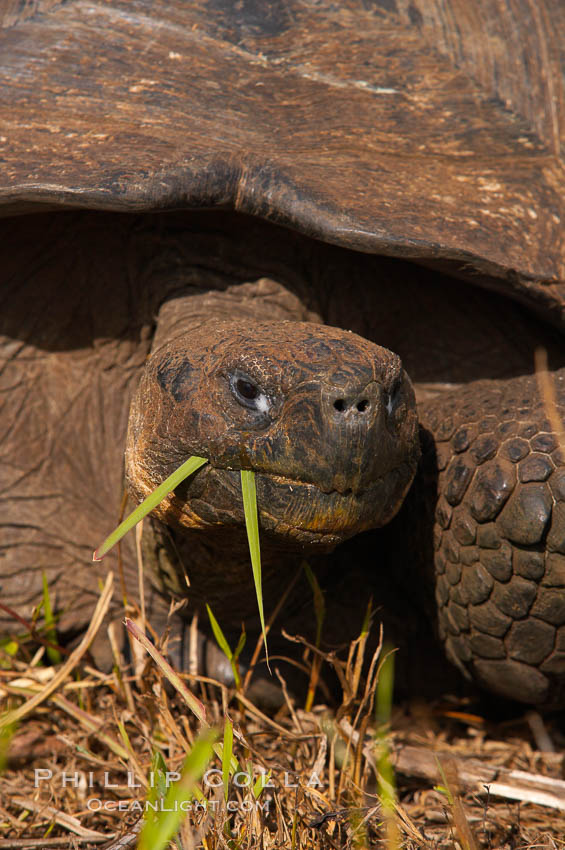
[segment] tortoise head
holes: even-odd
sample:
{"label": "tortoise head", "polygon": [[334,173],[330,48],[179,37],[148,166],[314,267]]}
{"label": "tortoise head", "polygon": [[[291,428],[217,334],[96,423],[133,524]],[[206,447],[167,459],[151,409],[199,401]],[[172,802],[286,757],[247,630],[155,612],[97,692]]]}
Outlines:
{"label": "tortoise head", "polygon": [[244,525],[239,469],[255,470],[261,529],[284,540],[287,545],[310,543],[330,548],[358,532],[385,524],[395,515],[412,481],[419,456],[418,426],[413,389],[397,355],[352,333],[325,326],[296,322],[261,322],[249,327],[240,322],[209,321],[190,333],[176,338],[152,353],[131,408],[126,457],[126,473],[133,496],[139,502],[190,455],[204,456],[210,462],[170,494],[154,513],[172,527],[199,528]]}

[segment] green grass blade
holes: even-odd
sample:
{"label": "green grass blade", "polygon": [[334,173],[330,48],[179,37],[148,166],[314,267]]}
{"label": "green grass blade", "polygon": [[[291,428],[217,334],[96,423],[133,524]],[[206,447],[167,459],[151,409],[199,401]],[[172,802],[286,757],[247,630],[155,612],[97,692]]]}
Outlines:
{"label": "green grass blade", "polygon": [[8,762],[8,753],[13,736],[16,730],[16,726],[9,725],[0,730],[0,775],[6,770]]}
{"label": "green grass blade", "polygon": [[271,769],[265,774],[261,773],[257,778],[253,786],[253,795],[255,800],[257,800],[263,791],[266,786],[270,783],[271,773]]}
{"label": "green grass blade", "polygon": [[100,561],[115,544],[130,530],[165,498],[169,492],[173,491],[183,480],[192,474],[207,462],[207,459],[196,456],[192,456],[179,467],[140,504],[107,538],[99,548],[93,554],[93,561]]}
{"label": "green grass blade", "polygon": [[[52,644],[57,644],[57,636],[55,626],[55,619],[53,615],[47,579],[45,572],[42,573],[43,595],[43,601],[45,624],[45,635],[47,640]],[[59,664],[62,659],[61,653],[53,646],[47,646],[47,655],[52,664]]]}
{"label": "green grass blade", "polygon": [[396,790],[388,740],[392,707],[394,684],[394,652],[385,646],[385,657],[380,667],[377,686],[375,718],[378,725],[375,743],[377,755],[378,779],[378,795],[382,806],[384,819],[387,827],[387,846],[392,850],[399,850],[400,846],[395,810],[396,806]]}
{"label": "green grass blade", "polygon": [[159,750],[155,750],[152,755],[151,764],[151,768],[148,797],[149,802],[154,803],[160,798],[164,798],[167,792],[167,783],[166,776],[168,768],[162,754]]}
{"label": "green grass blade", "polygon": [[230,719],[226,715],[225,720],[222,759],[222,771],[225,800],[227,803],[229,791],[229,781],[233,747],[233,727]]}
{"label": "green grass blade", "polygon": [[262,592],[261,564],[258,525],[257,502],[256,497],[255,474],[252,470],[241,470],[241,483],[246,526],[251,558],[253,575],[255,586],[265,649],[268,664],[267,636],[265,627]]}
{"label": "green grass blade", "polygon": [[[232,652],[231,648],[224,634],[209,605],[206,604],[207,611],[214,635],[219,647],[229,661],[233,674],[235,687],[239,691],[241,684],[241,679],[238,666],[238,657],[243,647],[241,636],[240,638],[236,652]],[[242,633],[243,645],[245,642],[245,632]]]}
{"label": "green grass blade", "polygon": [[206,603],[206,607],[213,633],[217,643],[221,650],[230,662],[230,664],[234,656],[225,636],[209,605]]}
{"label": "green grass blade", "polygon": [[198,792],[198,788],[196,784],[204,772],[213,755],[213,745],[217,735],[215,731],[207,729],[199,735],[185,761],[180,779],[170,785],[164,799],[162,809],[156,812],[152,811],[147,813],[145,823],[139,839],[138,850],[162,850],[166,847],[177,832],[182,821],[186,815],[185,806]]}
{"label": "green grass blade", "polygon": [[[325,603],[323,594],[317,579],[308,563],[305,560],[302,565],[313,593],[314,606],[316,621],[316,635],[315,644],[319,649],[321,642],[322,631],[325,617]],[[308,713],[312,707],[319,678],[322,660],[320,656],[314,656],[311,666],[310,673],[310,678],[305,705],[305,709]]]}
{"label": "green grass blade", "polygon": [[238,659],[245,646],[246,642],[246,633],[245,628],[242,622],[242,631],[237,645],[235,649],[233,654],[234,660]]}

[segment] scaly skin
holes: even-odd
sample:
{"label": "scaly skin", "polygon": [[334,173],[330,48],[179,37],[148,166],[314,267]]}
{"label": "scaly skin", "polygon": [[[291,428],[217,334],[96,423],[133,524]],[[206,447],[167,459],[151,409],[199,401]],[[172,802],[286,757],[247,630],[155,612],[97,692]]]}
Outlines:
{"label": "scaly skin", "polygon": [[[421,421],[434,435],[437,471],[437,502],[435,512],[435,538],[436,594],[439,616],[439,630],[450,659],[485,687],[501,695],[534,703],[562,704],[565,694],[565,451],[558,447],[533,375],[502,382],[476,382],[440,400],[441,404],[429,402],[420,407]],[[565,419],[565,369],[554,374],[559,416]]]}

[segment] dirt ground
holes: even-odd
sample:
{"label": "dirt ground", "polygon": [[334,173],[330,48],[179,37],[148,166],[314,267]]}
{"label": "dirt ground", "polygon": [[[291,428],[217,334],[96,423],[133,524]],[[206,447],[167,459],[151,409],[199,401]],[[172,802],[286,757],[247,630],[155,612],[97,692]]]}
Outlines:
{"label": "dirt ground", "polygon": [[[242,681],[238,690],[199,677],[184,677],[185,684],[204,706],[207,718],[194,716],[201,710],[165,679],[155,662],[143,653],[134,672],[117,653],[113,673],[104,674],[90,666],[85,642],[57,666],[46,665],[43,647],[32,658],[26,645],[3,644],[0,680],[3,707],[12,709],[15,722],[2,728],[3,769],[0,776],[0,848],[124,848],[137,846],[146,801],[166,794],[168,774],[171,785],[204,725],[217,728],[218,744],[192,796],[191,808],[178,833],[176,847],[231,848],[259,847],[296,848],[490,848],[565,848],[564,717],[519,709],[498,721],[480,714],[480,707],[447,697],[430,704],[411,702],[389,708],[383,689],[385,652],[366,659],[363,634],[341,660],[305,647],[302,661],[310,675],[311,706],[292,697],[281,679],[282,706],[275,712],[264,711]],[[327,703],[320,685],[330,664],[342,683],[342,701]],[[226,717],[233,732],[233,756],[225,777],[226,763]]]}

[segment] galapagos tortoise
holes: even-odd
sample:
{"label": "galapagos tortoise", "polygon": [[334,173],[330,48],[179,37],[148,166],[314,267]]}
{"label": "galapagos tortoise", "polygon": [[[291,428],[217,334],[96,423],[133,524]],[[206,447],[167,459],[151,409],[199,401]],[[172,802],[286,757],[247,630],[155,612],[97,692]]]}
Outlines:
{"label": "galapagos tortoise", "polygon": [[[533,351],[542,344],[548,351],[561,416],[565,406],[565,317],[563,44],[565,40],[565,6],[551,0],[476,0],[263,0],[194,0],[37,0],[3,5],[0,36],[0,199],[2,222],[0,570],[3,626],[14,628],[10,608],[27,617],[41,596],[41,571],[48,572],[62,636],[79,632],[88,620],[103,567],[92,567],[91,552],[118,520],[125,472],[133,498],[138,500],[189,454],[205,455],[211,462],[163,503],[144,543],[154,576],[147,588],[147,608],[163,611],[163,589],[211,601],[221,622],[235,625],[254,614],[237,469],[256,469],[267,606],[279,597],[293,563],[311,556],[333,590],[332,626],[344,625],[351,605],[377,587],[378,601],[396,599],[400,619],[422,602],[424,633],[434,619],[451,661],[486,688],[529,703],[558,703],[565,699],[565,466],[533,375]],[[127,539],[122,552],[126,588],[135,596],[135,552]],[[386,523],[328,554],[341,541]]]}

